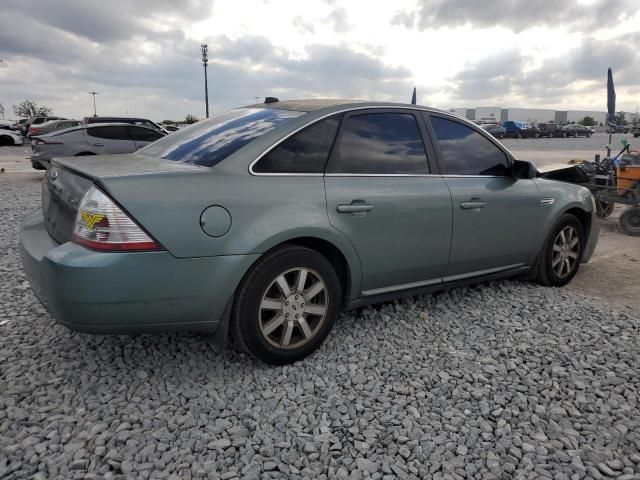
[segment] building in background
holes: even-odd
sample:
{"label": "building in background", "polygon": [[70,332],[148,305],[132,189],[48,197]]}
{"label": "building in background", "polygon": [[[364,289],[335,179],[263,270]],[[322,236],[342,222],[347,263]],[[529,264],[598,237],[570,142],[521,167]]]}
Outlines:
{"label": "building in background", "polygon": [[[493,106],[486,107],[466,108],[451,108],[449,111],[473,121],[480,123],[485,123],[511,121],[519,121],[533,123],[535,124],[553,122],[560,124],[573,123],[578,123],[587,116],[594,118],[596,125],[606,124],[606,112],[602,111],[591,111],[573,110],[563,111],[548,109],[514,108],[504,108]],[[635,112],[626,112],[626,120],[631,123],[635,116]]]}

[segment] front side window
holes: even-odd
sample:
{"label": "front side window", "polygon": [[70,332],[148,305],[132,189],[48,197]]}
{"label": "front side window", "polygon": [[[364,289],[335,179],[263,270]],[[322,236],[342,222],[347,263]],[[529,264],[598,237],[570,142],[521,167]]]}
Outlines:
{"label": "front side window", "polygon": [[87,134],[93,137],[104,139],[115,140],[131,140],[126,126],[102,126],[100,127],[87,128]]}
{"label": "front side window", "polygon": [[335,171],[339,173],[362,174],[424,174],[428,173],[427,157],[420,130],[416,119],[411,113],[367,113],[354,115],[345,118],[336,153],[336,164]]}
{"label": "front side window", "polygon": [[510,168],[508,160],[504,152],[482,135],[467,126],[455,121],[438,117],[431,117],[431,123],[435,131],[440,151],[448,173],[458,175],[473,175],[506,176],[510,175]]}
{"label": "front side window", "polygon": [[240,108],[189,126],[163,138],[138,151],[137,154],[204,166],[212,167],[252,141],[294,118],[301,116],[305,112],[281,110],[266,108]]}
{"label": "front side window", "polygon": [[340,116],[334,116],[319,121],[303,129],[285,140],[272,150],[253,166],[253,172],[258,173],[323,173],[340,121]]}

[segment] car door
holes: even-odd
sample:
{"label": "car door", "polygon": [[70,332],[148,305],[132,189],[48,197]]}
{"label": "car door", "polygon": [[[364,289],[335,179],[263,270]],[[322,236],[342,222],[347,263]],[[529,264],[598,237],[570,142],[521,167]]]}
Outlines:
{"label": "car door", "polygon": [[449,264],[445,276],[445,281],[519,267],[530,262],[536,238],[539,213],[541,205],[537,187],[533,179],[515,179],[509,156],[498,144],[478,130],[452,117],[430,114],[430,131],[435,140],[438,159],[447,184],[450,189],[453,203],[453,234]]}
{"label": "car door", "polygon": [[156,131],[151,129],[138,126],[131,126],[128,127],[131,137],[135,144],[136,150],[142,148],[152,142],[158,140],[163,135]]}
{"label": "car door", "polygon": [[96,154],[113,154],[130,153],[136,150],[135,144],[128,131],[128,127],[124,125],[103,125],[99,126],[89,126],[86,130],[89,142]]}
{"label": "car door", "polygon": [[434,154],[431,145],[423,139],[426,131],[417,111],[398,109],[362,109],[345,114],[333,149],[325,176],[327,208],[330,223],[350,240],[359,255],[362,272],[362,295],[366,296],[440,283],[448,261],[452,226],[450,193],[442,176],[430,168],[429,160]]}

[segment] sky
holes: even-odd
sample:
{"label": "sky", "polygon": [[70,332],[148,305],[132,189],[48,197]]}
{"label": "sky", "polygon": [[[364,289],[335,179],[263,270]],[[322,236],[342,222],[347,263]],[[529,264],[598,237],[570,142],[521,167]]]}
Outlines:
{"label": "sky", "polygon": [[488,106],[543,108],[562,110],[606,110],[606,68],[613,68],[619,110],[635,111],[640,95],[640,0],[391,0],[135,0],[0,0],[0,100],[7,118],[14,117],[11,106],[27,98],[52,108],[56,115],[78,118],[94,113],[91,91],[96,91],[97,114],[140,116],[157,120],[182,119],[188,114],[204,117],[204,85],[200,43],[209,44],[209,105],[213,115],[272,95],[281,99],[310,98],[349,98],[409,102],[414,85],[417,89],[418,103],[441,108]]}

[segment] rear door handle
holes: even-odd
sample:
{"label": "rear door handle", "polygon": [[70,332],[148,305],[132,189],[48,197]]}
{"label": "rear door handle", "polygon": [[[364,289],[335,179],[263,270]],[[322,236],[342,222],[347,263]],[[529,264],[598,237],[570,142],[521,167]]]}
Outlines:
{"label": "rear door handle", "polygon": [[101,147],[105,145],[102,143],[95,143],[92,145],[99,147]]}
{"label": "rear door handle", "polygon": [[473,201],[462,202],[460,205],[461,208],[466,209],[480,209],[486,206],[486,202],[475,200],[471,200]]}
{"label": "rear door handle", "polygon": [[340,213],[349,213],[356,214],[360,213],[363,214],[372,210],[374,206],[369,204],[363,203],[355,203],[355,201],[350,204],[343,204],[337,205],[337,211]]}

